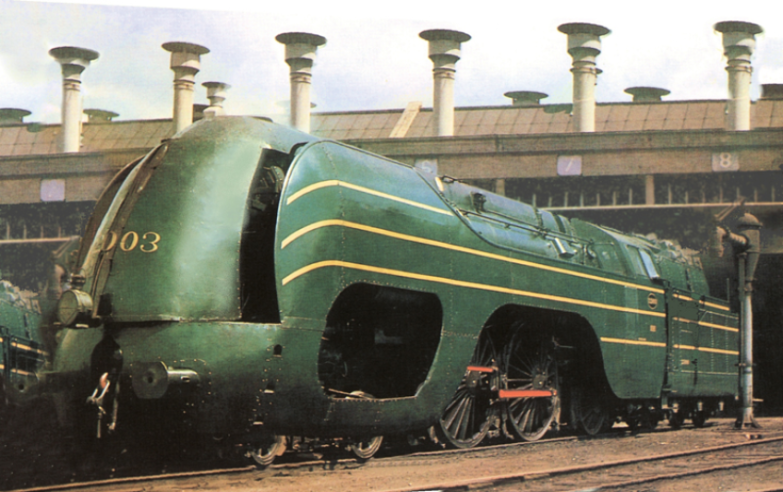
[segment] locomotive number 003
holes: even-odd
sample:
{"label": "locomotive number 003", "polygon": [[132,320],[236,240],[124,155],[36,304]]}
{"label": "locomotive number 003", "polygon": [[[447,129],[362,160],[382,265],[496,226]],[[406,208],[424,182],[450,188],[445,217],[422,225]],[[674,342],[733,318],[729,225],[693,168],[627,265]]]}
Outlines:
{"label": "locomotive number 003", "polygon": [[120,239],[115,232],[111,231],[108,237],[108,243],[103,251],[110,251],[118,245],[121,251],[128,252],[137,248],[144,253],[151,253],[158,250],[158,244],[162,237],[157,232],[146,232],[142,235],[134,231],[126,232]]}

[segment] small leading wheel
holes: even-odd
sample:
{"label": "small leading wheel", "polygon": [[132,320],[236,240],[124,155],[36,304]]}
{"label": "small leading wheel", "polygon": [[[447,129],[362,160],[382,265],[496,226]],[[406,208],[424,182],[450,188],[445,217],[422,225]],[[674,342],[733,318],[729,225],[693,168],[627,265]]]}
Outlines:
{"label": "small leading wheel", "polygon": [[276,435],[268,438],[262,442],[254,445],[250,452],[250,457],[254,460],[256,464],[262,467],[266,467],[272,464],[275,458],[282,455],[285,452],[287,445],[285,436]]}
{"label": "small leading wheel", "polygon": [[526,347],[525,339],[518,331],[512,338],[503,354],[502,369],[506,377],[506,391],[530,391],[532,396],[515,398],[511,398],[506,401],[506,410],[511,432],[518,438],[528,441],[535,441],[544,436],[559,413],[560,407],[558,374],[552,341],[541,342],[533,349]]}
{"label": "small leading wheel", "polygon": [[383,436],[375,436],[368,440],[354,443],[349,446],[354,455],[361,460],[369,460],[380,448],[383,441]]}
{"label": "small leading wheel", "polygon": [[600,397],[581,388],[577,387],[571,391],[571,420],[575,426],[589,436],[594,436],[611,428],[614,422],[614,418],[607,409],[607,405],[602,401]]}
{"label": "small leading wheel", "polygon": [[490,398],[491,385],[496,356],[494,346],[489,336],[481,335],[469,368],[451,400],[443,412],[434,430],[439,441],[452,448],[470,448],[479,444],[487,434],[493,419],[492,408]]}
{"label": "small leading wheel", "polygon": [[[349,446],[350,451],[361,460],[368,460],[379,450],[383,441],[383,435],[379,436],[375,436],[367,440],[355,442]],[[370,399],[374,398],[371,394],[358,390],[350,393],[346,398],[352,399]]]}

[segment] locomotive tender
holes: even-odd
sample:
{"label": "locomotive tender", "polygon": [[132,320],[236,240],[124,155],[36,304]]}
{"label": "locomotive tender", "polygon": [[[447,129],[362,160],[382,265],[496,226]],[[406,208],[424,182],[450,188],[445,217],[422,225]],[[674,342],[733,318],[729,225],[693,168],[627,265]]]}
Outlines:
{"label": "locomotive tender", "polygon": [[39,329],[41,321],[41,310],[37,300],[28,298],[15,286],[0,275],[0,416],[10,405],[24,403],[38,395],[40,389],[37,373],[43,366],[47,353],[44,348],[43,337]]}
{"label": "locomotive tender", "polygon": [[88,414],[85,398],[98,408],[98,432],[168,422],[181,430],[250,442],[257,462],[266,464],[285,449],[286,436],[345,439],[359,456],[370,457],[384,436],[433,428],[432,437],[454,447],[474,446],[493,430],[524,439],[538,439],[557,422],[567,422],[594,435],[622,417],[632,426],[667,415],[674,426],[689,415],[698,426],[719,403],[737,398],[738,318],[725,301],[711,297],[699,259],[668,242],[630,235],[545,211],[339,143],[320,139],[258,118],[223,117],[199,121],[121,171],[103,193],[85,231],[71,290],[64,292],[57,311],[65,328],[50,377],[62,423],[73,426]]}

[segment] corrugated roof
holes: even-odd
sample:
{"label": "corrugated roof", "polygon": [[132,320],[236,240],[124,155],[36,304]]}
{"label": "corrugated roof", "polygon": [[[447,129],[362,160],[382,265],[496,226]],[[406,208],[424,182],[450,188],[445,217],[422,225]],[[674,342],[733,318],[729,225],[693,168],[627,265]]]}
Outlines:
{"label": "corrugated roof", "polygon": [[[726,125],[726,100],[709,100],[705,101],[680,101],[645,103],[599,103],[596,108],[596,132],[627,132],[631,131],[724,129]],[[455,112],[455,136],[565,133],[573,131],[569,104],[524,107],[506,106],[457,108]],[[83,123],[82,151],[89,152],[134,148],[150,148],[173,134],[171,119],[156,120],[118,121],[107,123]],[[340,140],[352,140],[388,138],[403,113],[403,109],[391,110],[314,113],[311,119],[311,131],[314,136]],[[7,156],[57,153],[57,139],[61,125],[20,125],[0,126],[0,156]],[[751,108],[752,128],[783,127],[783,100],[763,99],[753,103]],[[429,137],[435,135],[435,123],[431,109],[425,108],[418,112],[406,134],[406,138]]]}
{"label": "corrugated roof", "polygon": [[[158,144],[162,139],[170,137],[173,133],[172,120],[146,120],[142,121],[113,122],[109,123],[83,123],[82,152],[93,152],[119,149],[142,148],[149,148]],[[0,126],[0,156],[10,156],[44,154],[53,154],[58,153],[57,141],[61,125],[54,125],[23,124],[25,125]]]}
{"label": "corrugated roof", "polygon": [[[697,130],[724,129],[726,125],[726,101],[722,100],[684,101],[641,103],[599,103],[596,108],[596,132],[652,131],[657,130]],[[530,107],[519,107],[509,106],[456,108],[454,136],[563,133],[573,131],[569,105],[543,105]],[[384,138],[389,136],[394,125],[402,114],[401,110],[380,112],[387,120],[379,132],[368,132],[367,115],[378,115],[377,111],[314,113],[312,117],[312,133],[318,137],[338,139]],[[783,127],[783,100],[762,99],[753,103],[751,111],[751,128]],[[424,108],[417,115],[405,137],[410,138],[435,136],[435,123],[431,109]],[[346,115],[361,115],[354,119],[348,119]],[[346,121],[353,123],[347,128]]]}

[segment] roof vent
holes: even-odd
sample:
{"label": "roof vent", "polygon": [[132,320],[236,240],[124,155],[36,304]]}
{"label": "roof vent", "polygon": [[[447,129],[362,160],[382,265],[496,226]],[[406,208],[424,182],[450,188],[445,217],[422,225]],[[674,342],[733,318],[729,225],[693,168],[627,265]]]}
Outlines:
{"label": "roof vent", "polygon": [[783,99],[783,84],[761,84],[762,90],[761,99]]}
{"label": "roof vent", "polygon": [[727,64],[726,69],[728,73],[728,111],[727,130],[732,131],[743,131],[750,130],[750,89],[752,68],[751,59],[756,44],[755,35],[763,32],[762,28],[757,24],[739,21],[726,21],[714,24],[714,29],[722,34],[722,40]]}
{"label": "roof vent", "polygon": [[89,66],[91,62],[99,57],[98,52],[83,48],[65,46],[51,49],[49,53],[61,66],[63,84],[62,101],[62,122],[60,140],[60,152],[79,152],[81,144],[81,124],[82,114],[81,85],[81,74]]}
{"label": "roof vent", "polygon": [[548,97],[548,95],[544,93],[533,91],[512,91],[504,93],[504,96],[512,99],[512,105],[518,107],[528,107],[541,105],[540,100]]}
{"label": "roof vent", "polygon": [[567,23],[559,26],[558,30],[567,35],[567,44],[568,52],[573,59],[571,71],[573,75],[573,127],[575,132],[595,132],[595,88],[597,77],[601,72],[597,67],[596,60],[601,51],[601,37],[610,33],[608,28],[598,25],[586,23]]}
{"label": "roof vent", "polygon": [[305,133],[310,133],[310,122],[312,70],[318,47],[326,44],[326,38],[317,34],[297,32],[288,32],[277,35],[275,39],[285,46],[285,61],[289,65],[290,95],[290,116],[291,126]]}
{"label": "roof vent", "polygon": [[418,36],[428,42],[428,49],[429,57],[433,63],[433,77],[434,81],[433,98],[433,112],[436,122],[436,136],[454,136],[454,83],[456,71],[456,64],[461,58],[461,44],[470,40],[471,36],[463,32],[443,29],[423,30]]}
{"label": "roof vent", "polygon": [[669,95],[671,91],[662,88],[648,87],[631,87],[624,90],[624,92],[633,96],[633,102],[638,103],[661,102],[663,96]]}
{"label": "roof vent", "polygon": [[162,45],[163,49],[170,52],[170,67],[174,73],[174,83],[173,126],[176,134],[194,122],[193,103],[195,76],[200,70],[200,57],[208,53],[210,49],[197,44],[185,42],[167,42]]}
{"label": "roof vent", "polygon": [[12,108],[0,108],[0,126],[6,126],[23,124],[23,118],[32,114],[30,111],[22,109]]}
{"label": "roof vent", "polygon": [[100,123],[111,122],[113,118],[114,118],[120,115],[114,112],[105,110],[97,109],[85,109],[84,113],[88,115],[88,123]]}

